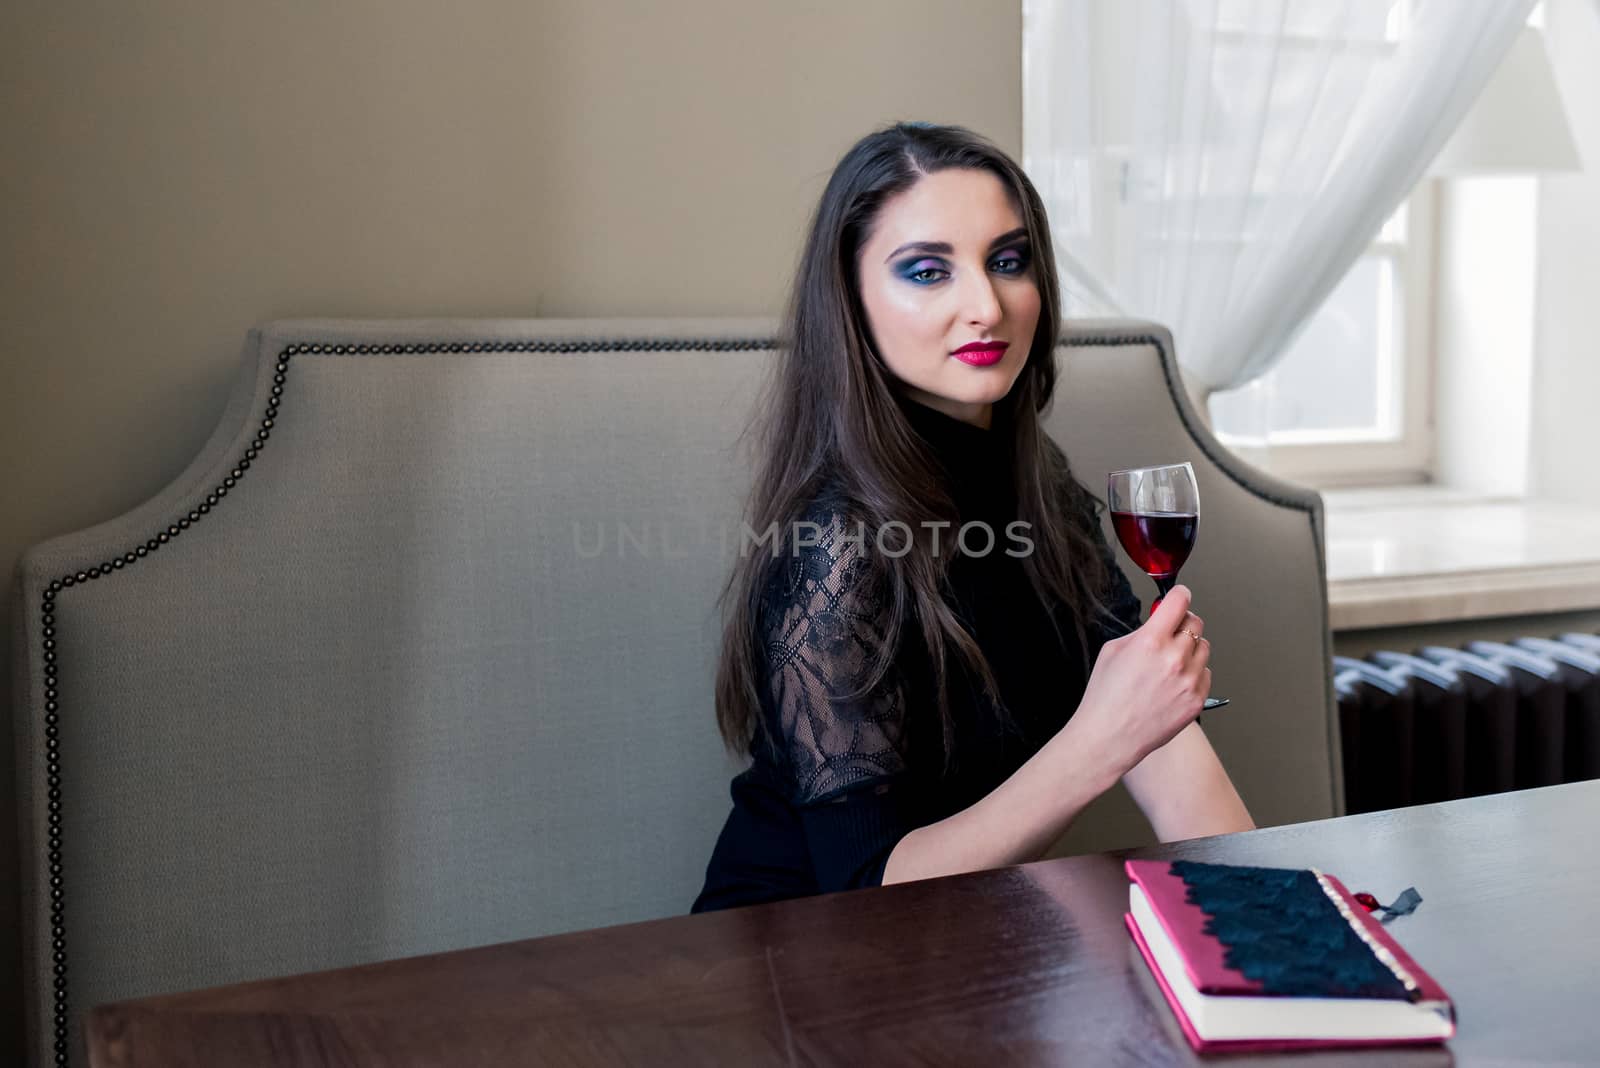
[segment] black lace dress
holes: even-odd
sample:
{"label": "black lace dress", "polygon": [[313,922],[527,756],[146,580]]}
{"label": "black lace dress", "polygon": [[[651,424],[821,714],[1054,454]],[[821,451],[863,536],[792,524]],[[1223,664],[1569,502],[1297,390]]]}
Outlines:
{"label": "black lace dress", "polygon": [[[818,545],[787,554],[765,591],[758,620],[767,662],[762,711],[772,746],[758,738],[751,748],[752,766],[732,781],[732,811],[715,845],[702,891],[692,906],[697,912],[880,884],[888,856],[903,835],[969,807],[1007,779],[1066,723],[1082,696],[1092,661],[1104,641],[1138,625],[1141,607],[1114,563],[1105,597],[1117,620],[1090,625],[1087,663],[1068,612],[1057,606],[1057,627],[1033,591],[1019,558],[1004,551],[1026,549],[1005,530],[1017,515],[1011,487],[1009,434],[980,429],[910,400],[902,402],[910,421],[942,461],[962,522],[983,521],[996,533],[992,552],[977,529],[966,540],[970,555],[955,548],[953,528],[941,532],[941,552],[952,552],[948,601],[984,651],[1013,727],[1001,731],[979,686],[951,651],[948,695],[956,730],[947,768],[930,666],[914,620],[907,623],[888,675],[863,697],[840,699],[858,688],[885,641],[888,597],[825,493],[805,516],[821,531]],[[901,543],[891,530],[882,542],[891,552]],[[1097,533],[1100,550],[1110,561],[1111,551]],[[870,528],[864,552],[875,552]]]}

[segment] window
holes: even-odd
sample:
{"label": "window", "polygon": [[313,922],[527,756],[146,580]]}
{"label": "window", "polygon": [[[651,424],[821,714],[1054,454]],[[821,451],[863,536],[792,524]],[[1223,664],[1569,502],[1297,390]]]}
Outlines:
{"label": "window", "polygon": [[[1438,352],[1435,293],[1436,278],[1474,250],[1461,247],[1463,235],[1487,229],[1488,219],[1463,220],[1460,206],[1439,205],[1438,181],[1425,180],[1389,221],[1296,338],[1282,360],[1264,376],[1238,390],[1211,396],[1211,415],[1218,437],[1250,461],[1291,479],[1327,486],[1430,481],[1460,447],[1437,437],[1441,402],[1446,424],[1451,424],[1451,406],[1435,394],[1441,371],[1466,374],[1463,354]],[[1381,35],[1386,42],[1396,42],[1405,31],[1414,0],[1401,0],[1389,7]],[[1531,9],[1526,25],[1542,33],[1546,21],[1543,0]],[[1453,287],[1447,282],[1438,292],[1446,296]]]}
{"label": "window", "polygon": [[[1212,426],[1225,443],[1258,465],[1295,480],[1325,485],[1426,481],[1430,474],[1433,440],[1430,394],[1432,375],[1431,299],[1434,206],[1432,185],[1425,181],[1391,218],[1293,340],[1287,353],[1268,373],[1239,389],[1211,396]],[[1379,3],[1366,11],[1374,47],[1393,47],[1407,33],[1411,3]]]}
{"label": "window", "polygon": [[1425,181],[1387,223],[1292,343],[1288,353],[1266,375],[1239,389],[1211,396],[1211,415],[1218,437],[1246,458],[1283,476],[1322,485],[1425,481],[1432,459],[1432,414],[1429,399],[1432,378],[1431,289],[1433,257],[1433,188]]}

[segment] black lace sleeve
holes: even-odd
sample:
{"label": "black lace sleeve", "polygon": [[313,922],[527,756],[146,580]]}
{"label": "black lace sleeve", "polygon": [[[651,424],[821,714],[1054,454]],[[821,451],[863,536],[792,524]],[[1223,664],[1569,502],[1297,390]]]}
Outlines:
{"label": "black lace sleeve", "polygon": [[758,620],[767,665],[767,722],[780,766],[788,770],[794,803],[804,805],[830,800],[859,787],[879,785],[905,771],[902,739],[905,722],[906,690],[901,673],[894,664],[869,688],[878,657],[885,651],[890,606],[884,581],[869,565],[870,547],[845,536],[857,528],[835,512],[808,517],[820,533],[815,546],[785,546],[764,593]]}

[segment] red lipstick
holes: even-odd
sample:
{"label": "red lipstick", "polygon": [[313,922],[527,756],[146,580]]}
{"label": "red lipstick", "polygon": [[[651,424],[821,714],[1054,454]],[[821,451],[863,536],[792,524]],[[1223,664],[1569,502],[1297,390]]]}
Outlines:
{"label": "red lipstick", "polygon": [[1008,347],[1008,343],[1003,341],[979,341],[965,345],[950,353],[953,357],[972,366],[985,367],[999,362],[1003,357]]}

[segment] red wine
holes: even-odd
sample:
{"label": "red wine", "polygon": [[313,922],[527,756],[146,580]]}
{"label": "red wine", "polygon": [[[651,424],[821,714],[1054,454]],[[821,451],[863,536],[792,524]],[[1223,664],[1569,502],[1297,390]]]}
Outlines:
{"label": "red wine", "polygon": [[1112,511],[1114,529],[1121,543],[1135,563],[1151,577],[1160,580],[1174,577],[1187,559],[1196,539],[1198,515],[1191,513],[1139,513]]}

